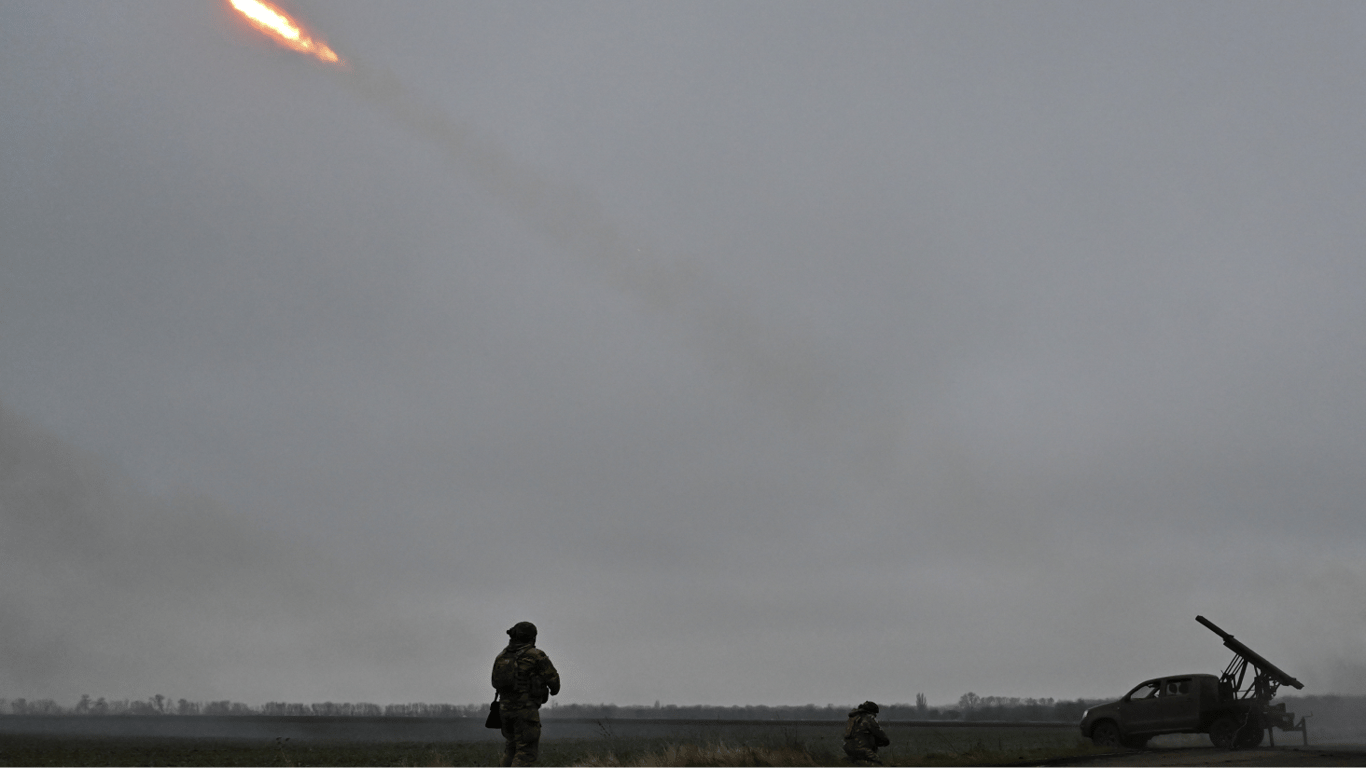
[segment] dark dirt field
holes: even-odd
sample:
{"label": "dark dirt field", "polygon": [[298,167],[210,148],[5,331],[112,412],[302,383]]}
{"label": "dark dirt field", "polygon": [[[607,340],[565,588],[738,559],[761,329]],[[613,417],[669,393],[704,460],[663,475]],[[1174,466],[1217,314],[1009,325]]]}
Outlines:
{"label": "dark dirt field", "polygon": [[[415,743],[345,743],[292,745],[288,742],[263,744],[191,739],[125,739],[113,738],[4,736],[0,738],[0,765],[61,766],[428,766],[497,765],[500,745],[496,742]],[[1046,752],[1020,756],[999,752],[931,753],[888,760],[895,765],[1198,766],[1366,766],[1366,747],[1335,746],[1329,747],[1282,747],[1235,751],[1219,750],[1212,747],[1160,749],[1050,759]],[[558,740],[543,743],[541,766],[604,764],[602,743],[590,740]],[[762,760],[751,764],[846,764],[839,760],[807,763]],[[645,752],[659,752],[661,744],[638,743],[633,747]],[[620,764],[639,764],[623,749]],[[646,758],[646,764],[663,764]]]}
{"label": "dark dirt field", "polygon": [[[298,719],[255,718],[232,723],[236,738],[224,736],[227,725],[182,718],[176,736],[148,732],[149,724],[103,718],[82,731],[77,722],[8,721],[0,731],[0,766],[20,765],[105,766],[157,765],[198,766],[436,766],[497,765],[502,744],[497,732],[483,729],[482,722],[408,723],[308,723]],[[1103,752],[1082,739],[1074,726],[1042,724],[935,724],[884,722],[893,744],[879,754],[887,765],[1224,766],[1366,766],[1366,745],[1259,748],[1239,751],[1217,750],[1198,737],[1166,736],[1144,751]],[[840,747],[842,723],[806,721],[604,721],[561,722],[545,729],[540,765],[847,765]]]}
{"label": "dark dirt field", "polygon": [[1329,746],[1262,747],[1254,749],[1230,751],[1210,747],[1158,749],[1046,761],[1046,765],[1090,766],[1366,766],[1366,745],[1333,745]]}

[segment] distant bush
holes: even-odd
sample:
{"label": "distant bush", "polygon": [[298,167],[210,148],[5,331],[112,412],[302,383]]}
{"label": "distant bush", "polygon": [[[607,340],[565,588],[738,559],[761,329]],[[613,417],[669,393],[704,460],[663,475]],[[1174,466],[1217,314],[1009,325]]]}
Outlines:
{"label": "distant bush", "polygon": [[42,715],[61,714],[62,708],[50,699],[43,699],[30,701],[24,698],[16,698],[10,705],[11,713],[18,715]]}
{"label": "distant bush", "polygon": [[959,705],[964,719],[970,721],[990,721],[1079,722],[1084,711],[1089,707],[1106,701],[1079,699],[1073,701],[1044,698],[1027,698],[990,696],[982,697],[970,692],[960,697]]}
{"label": "distant bush", "polygon": [[790,720],[845,720],[849,706],[829,704],[822,706],[813,704],[788,706],[750,705],[716,706],[712,705],[681,706],[677,705],[627,706],[612,704],[563,704],[553,703],[550,707],[542,709],[542,716],[548,718],[629,719]]}
{"label": "distant bush", "polygon": [[434,717],[441,718],[484,717],[487,713],[487,705],[481,704],[460,705],[444,704],[410,703],[412,704],[394,704],[385,706],[383,712],[385,717]]}
{"label": "distant bush", "polygon": [[201,705],[200,710],[203,715],[245,715],[258,714],[258,711],[245,704],[223,700],[224,701],[210,702]]}

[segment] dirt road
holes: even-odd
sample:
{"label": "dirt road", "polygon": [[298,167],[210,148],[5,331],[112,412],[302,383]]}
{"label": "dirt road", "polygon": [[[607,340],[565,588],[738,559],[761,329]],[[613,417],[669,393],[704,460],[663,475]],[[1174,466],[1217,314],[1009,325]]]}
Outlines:
{"label": "dirt road", "polygon": [[1233,751],[1209,747],[1144,750],[1045,763],[1049,765],[1084,766],[1344,766],[1366,766],[1366,745],[1334,745],[1321,747],[1268,747]]}

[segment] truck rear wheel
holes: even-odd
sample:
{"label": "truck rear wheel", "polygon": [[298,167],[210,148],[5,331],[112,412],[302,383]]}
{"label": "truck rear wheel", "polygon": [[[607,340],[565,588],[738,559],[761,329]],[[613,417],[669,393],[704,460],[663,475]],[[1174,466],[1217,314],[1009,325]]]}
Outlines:
{"label": "truck rear wheel", "polygon": [[1265,738],[1265,731],[1259,718],[1249,713],[1241,717],[1234,715],[1223,715],[1211,724],[1209,735],[1211,740],[1216,747],[1227,749],[1246,749],[1259,746]]}
{"label": "truck rear wheel", "polygon": [[1234,739],[1234,747],[1238,749],[1247,749],[1259,746],[1265,738],[1265,731],[1255,717],[1251,719],[1239,730]]}
{"label": "truck rear wheel", "polygon": [[1238,731],[1240,723],[1233,717],[1225,715],[1216,719],[1210,726],[1209,736],[1215,747],[1226,749],[1233,748],[1234,738]]}

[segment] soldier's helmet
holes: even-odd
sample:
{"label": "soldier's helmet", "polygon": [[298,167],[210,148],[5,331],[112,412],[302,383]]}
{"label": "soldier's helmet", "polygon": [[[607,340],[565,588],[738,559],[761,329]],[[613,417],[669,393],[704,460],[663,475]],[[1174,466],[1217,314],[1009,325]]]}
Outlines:
{"label": "soldier's helmet", "polygon": [[874,702],[870,701],[866,701],[860,704],[858,708],[876,715],[880,711],[878,705]]}
{"label": "soldier's helmet", "polygon": [[534,642],[537,635],[537,628],[532,622],[519,622],[506,631],[512,641],[517,642]]}

